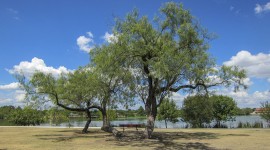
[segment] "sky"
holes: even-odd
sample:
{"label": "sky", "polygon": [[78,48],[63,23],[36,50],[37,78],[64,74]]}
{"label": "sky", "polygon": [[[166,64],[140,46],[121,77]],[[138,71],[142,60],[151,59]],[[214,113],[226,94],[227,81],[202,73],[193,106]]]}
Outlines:
{"label": "sky", "polygon": [[[141,0],[119,0],[115,1],[107,0],[20,0],[0,0],[0,106],[9,105],[20,106],[24,105],[24,98],[25,92],[20,89],[14,74],[22,69],[28,78],[37,70],[47,73],[51,73],[57,75],[75,70],[80,66],[88,65],[90,59],[88,52],[96,46],[107,42],[111,42],[114,38],[112,31],[115,18],[119,18],[124,19],[127,13],[131,11],[135,8],[139,10],[140,15],[146,15],[150,19],[159,14],[159,8],[165,3],[170,1],[162,0],[149,1]],[[208,32],[215,34],[217,37],[209,42],[210,47],[208,51],[216,60],[217,65],[236,65],[246,70],[248,75],[245,82],[250,88],[234,93],[232,88],[228,88],[220,89],[217,93],[233,97],[239,107],[260,107],[260,102],[270,101],[270,0],[186,0],[178,1],[174,0],[183,4],[184,8],[190,10],[191,13]],[[173,93],[173,98],[180,106],[186,95],[182,93]]]}

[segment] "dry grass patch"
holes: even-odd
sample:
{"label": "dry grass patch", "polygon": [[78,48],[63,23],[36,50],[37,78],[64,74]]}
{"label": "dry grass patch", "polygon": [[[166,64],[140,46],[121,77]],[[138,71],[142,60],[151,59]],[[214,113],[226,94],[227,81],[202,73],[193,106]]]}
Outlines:
{"label": "dry grass patch", "polygon": [[89,134],[81,134],[81,129],[69,128],[45,128],[23,127],[0,127],[0,150],[7,149],[26,149],[30,150],[39,149],[63,149],[70,150],[81,149],[79,150],[88,149],[111,149],[115,150],[122,149],[154,149],[158,150],[163,149],[233,149],[266,149],[270,147],[270,129],[156,129],[152,139],[143,139],[143,129],[137,131],[133,129],[128,129],[123,133],[122,137],[116,138],[110,134],[97,129],[90,129]]}

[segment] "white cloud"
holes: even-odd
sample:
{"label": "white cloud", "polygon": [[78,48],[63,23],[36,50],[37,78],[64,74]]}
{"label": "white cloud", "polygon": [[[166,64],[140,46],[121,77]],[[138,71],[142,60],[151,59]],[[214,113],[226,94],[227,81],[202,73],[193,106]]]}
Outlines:
{"label": "white cloud", "polygon": [[117,42],[118,39],[116,35],[108,33],[107,31],[104,36],[101,38],[105,39],[106,42],[111,43]]}
{"label": "white cloud", "polygon": [[243,50],[243,51],[238,52],[236,56],[230,57],[232,58],[228,61],[224,62],[224,65],[233,66],[238,66],[241,68],[245,69],[247,72],[248,76],[253,77],[260,78],[264,78],[268,79],[269,82],[270,78],[270,69],[266,69],[270,67],[270,54],[268,54],[260,53],[256,55],[252,55],[250,52],[246,51]]}
{"label": "white cloud", "polygon": [[66,67],[62,66],[61,66],[58,68],[54,68],[50,66],[47,66],[43,60],[35,57],[30,61],[32,62],[24,61],[20,62],[20,64],[13,67],[13,69],[9,69],[8,72],[12,74],[22,74],[27,78],[29,79],[34,73],[38,71],[41,72],[48,74],[50,73],[51,74],[56,77],[63,73],[68,73],[72,71],[73,70],[68,70]]}
{"label": "white cloud", "polygon": [[87,32],[87,36],[83,36],[83,35],[78,37],[77,40],[77,45],[79,46],[80,50],[84,51],[88,53],[95,47],[93,46],[94,42],[93,37],[94,37],[92,33],[91,32]]}
{"label": "white cloud", "polygon": [[186,97],[189,95],[185,94],[187,95],[183,95],[178,92],[174,92],[170,93],[172,94],[170,98],[174,100],[176,103],[178,107],[182,107],[183,102]]}
{"label": "white cloud", "polygon": [[219,88],[212,91],[212,94],[228,96],[233,98],[237,103],[237,106],[241,108],[247,107],[254,108],[260,107],[261,103],[261,102],[270,101],[270,91],[266,90],[267,91],[256,91],[252,93],[250,93],[246,90],[242,89],[239,91],[235,92],[233,87],[228,88],[222,87],[224,88]]}
{"label": "white cloud", "polygon": [[24,90],[16,90],[14,94],[14,97],[17,102],[24,102],[25,97],[26,93]]}
{"label": "white cloud", "polygon": [[256,7],[254,9],[255,13],[258,14],[265,12],[266,12],[270,11],[270,2],[269,2],[264,5],[256,4]]}
{"label": "white cloud", "polygon": [[0,106],[10,105],[17,106],[24,106],[25,102],[24,99],[25,101],[25,96],[26,92],[22,90],[9,90],[11,91],[7,91],[1,92],[0,90]]}
{"label": "white cloud", "polygon": [[15,82],[5,85],[0,85],[0,90],[14,90],[19,88],[20,86],[21,85],[17,82]]}

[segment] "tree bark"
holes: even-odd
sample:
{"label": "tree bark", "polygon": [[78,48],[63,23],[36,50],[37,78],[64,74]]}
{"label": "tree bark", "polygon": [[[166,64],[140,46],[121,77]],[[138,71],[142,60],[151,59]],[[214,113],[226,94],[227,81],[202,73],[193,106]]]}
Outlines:
{"label": "tree bark", "polygon": [[88,119],[82,131],[82,133],[87,133],[88,131],[89,126],[91,122],[91,114],[88,108],[86,111],[86,112]]}
{"label": "tree bark", "polygon": [[146,105],[145,103],[145,108],[147,115],[147,121],[145,133],[145,137],[149,139],[152,138],[152,134],[154,130],[154,126],[157,113],[157,108],[155,96],[154,95],[150,97],[147,100]]}
{"label": "tree bark", "polygon": [[103,124],[101,128],[101,130],[105,131],[106,132],[110,132],[111,134],[110,127],[110,123],[109,123],[106,111],[106,109],[104,109],[100,112],[102,112],[102,116]]}

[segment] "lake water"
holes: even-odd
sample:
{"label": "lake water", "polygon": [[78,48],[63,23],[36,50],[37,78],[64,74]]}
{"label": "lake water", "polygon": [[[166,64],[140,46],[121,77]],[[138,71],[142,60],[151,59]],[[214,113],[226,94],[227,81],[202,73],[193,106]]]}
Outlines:
{"label": "lake water", "polygon": [[[254,124],[256,122],[262,122],[264,127],[267,127],[267,122],[264,120],[259,116],[253,115],[249,115],[251,116],[237,116],[235,117],[235,121],[231,121],[223,122],[224,125],[225,123],[228,127],[229,128],[237,128],[239,122],[246,123]],[[116,125],[114,126],[119,126],[119,124],[144,124],[142,123],[146,124],[146,119],[120,119],[122,120],[117,120],[111,121],[111,124]],[[86,120],[76,119],[71,119],[70,122],[64,122],[56,126],[69,127],[70,125],[73,127],[84,127]],[[186,122],[181,121],[174,123],[168,122],[167,126],[169,127],[167,128],[185,128],[189,125]],[[166,128],[165,126],[165,122],[163,121],[157,121],[156,119],[155,123],[155,127],[158,128]],[[102,121],[92,121],[90,125],[90,127],[101,127],[102,125]],[[52,125],[49,123],[43,123],[45,124],[41,124],[41,126],[55,126],[57,125]],[[215,124],[213,123],[209,124],[211,125]]]}

